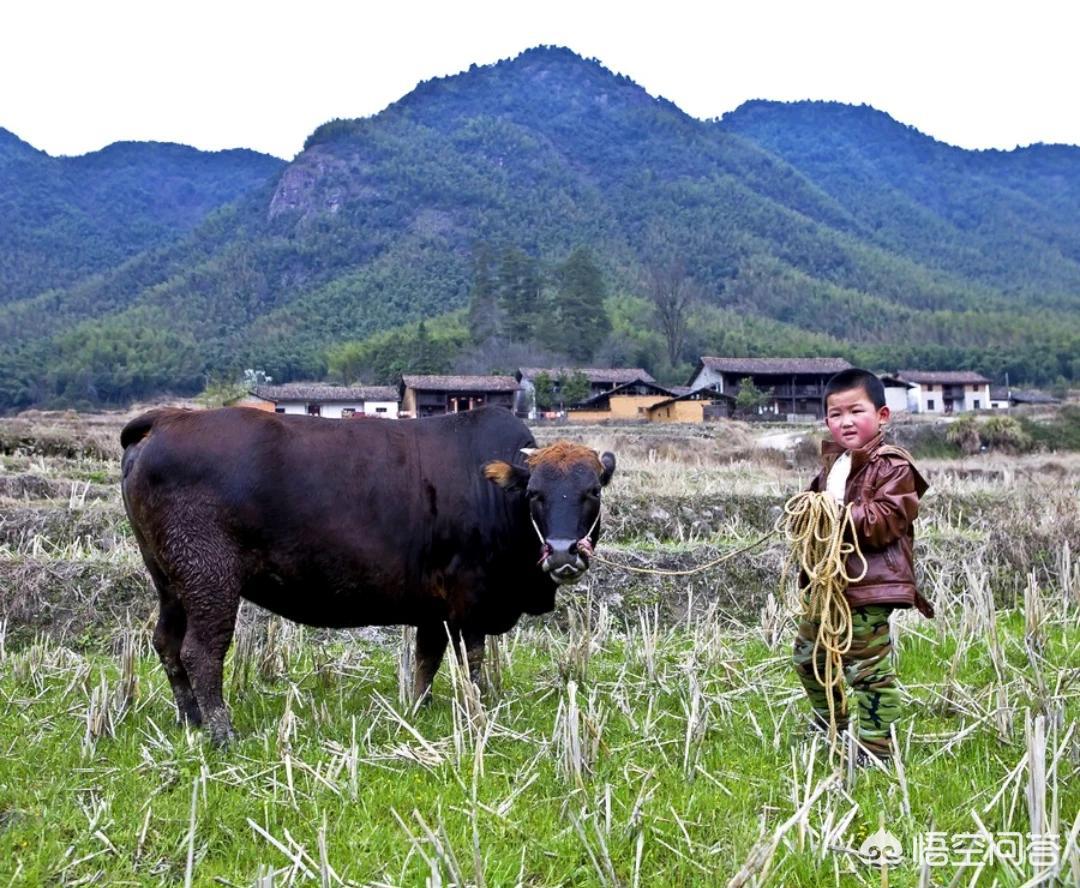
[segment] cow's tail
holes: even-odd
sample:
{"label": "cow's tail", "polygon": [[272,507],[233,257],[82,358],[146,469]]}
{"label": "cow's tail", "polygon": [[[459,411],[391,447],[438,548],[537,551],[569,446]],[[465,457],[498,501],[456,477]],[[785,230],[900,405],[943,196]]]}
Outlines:
{"label": "cow's tail", "polygon": [[123,449],[122,466],[122,478],[126,479],[135,463],[141,444],[150,437],[154,429],[155,424],[164,417],[179,412],[174,408],[159,408],[145,413],[129,421],[122,429],[120,435],[120,442]]}

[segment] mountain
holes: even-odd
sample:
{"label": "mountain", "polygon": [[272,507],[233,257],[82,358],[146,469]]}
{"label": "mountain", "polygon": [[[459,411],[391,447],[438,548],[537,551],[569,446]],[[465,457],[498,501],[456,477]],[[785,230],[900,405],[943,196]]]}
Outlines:
{"label": "mountain", "polygon": [[721,129],[747,138],[786,161],[838,202],[856,220],[860,236],[884,249],[902,254],[929,267],[949,271],[1057,308],[1076,304],[1073,299],[1057,300],[1058,295],[1080,293],[1080,149],[1071,146],[1037,145],[1011,151],[968,151],[941,143],[871,108],[824,102],[749,102],[722,118]]}
{"label": "mountain", "polygon": [[[702,321],[691,326],[683,361],[704,352],[826,352],[881,366],[963,366],[1034,382],[1080,377],[1080,216],[1076,215],[1080,148],[1042,145],[1013,152],[968,152],[939,143],[872,109],[825,103],[750,103],[718,121],[698,121],[624,77],[564,49],[539,46],[512,59],[424,83],[373,118],[331,121],[315,130],[296,159],[189,230],[64,288],[28,295],[0,308],[0,410],[36,403],[120,402],[164,390],[195,392],[211,374],[257,366],[281,381],[322,375],[330,346],[462,308],[468,303],[477,245],[521,250],[549,270],[582,244],[598,258],[613,294],[642,295],[643,269],[660,253],[681,259],[703,293]],[[617,334],[630,339],[656,337],[655,323],[643,314]]]}
{"label": "mountain", "polygon": [[211,211],[234,200],[285,167],[282,160],[247,150],[204,152],[177,144],[121,142],[79,157],[51,157],[0,128],[0,214],[6,223],[0,230],[0,303],[16,301],[52,288],[67,286],[93,273],[116,266],[132,256],[192,231]]}

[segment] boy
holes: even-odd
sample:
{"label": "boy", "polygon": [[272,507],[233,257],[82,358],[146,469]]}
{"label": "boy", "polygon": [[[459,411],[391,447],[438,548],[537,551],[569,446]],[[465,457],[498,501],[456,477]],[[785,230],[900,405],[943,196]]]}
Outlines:
{"label": "boy", "polygon": [[[928,487],[906,450],[883,443],[883,428],[890,415],[881,381],[871,372],[854,368],[838,373],[827,382],[823,398],[830,439],[822,443],[822,468],[809,490],[829,493],[842,508],[849,502],[858,543],[868,566],[863,578],[850,584],[845,592],[852,611],[853,636],[850,651],[843,656],[845,679],[854,693],[854,704],[848,708],[858,710],[858,741],[872,754],[884,760],[894,755],[889,726],[900,716],[900,697],[892,660],[888,618],[894,608],[917,607],[926,617],[933,617],[933,608],[916,590],[912,552],[913,528],[920,498]],[[814,677],[813,648],[819,624],[803,617],[795,641],[793,663],[813,707],[812,729],[827,730],[829,710],[825,687]],[[848,717],[836,698],[837,731],[846,730]],[[849,575],[858,575],[863,565],[853,556],[846,567]],[[824,650],[818,653],[818,674],[824,674]]]}

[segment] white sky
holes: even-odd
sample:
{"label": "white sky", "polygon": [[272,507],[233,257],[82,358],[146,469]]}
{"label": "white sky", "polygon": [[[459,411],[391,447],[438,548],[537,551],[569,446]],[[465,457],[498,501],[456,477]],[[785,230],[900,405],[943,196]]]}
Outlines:
{"label": "white sky", "polygon": [[719,116],[747,99],[824,99],[870,104],[940,139],[963,147],[1012,147],[1040,141],[1080,144],[1080,5],[1075,0],[977,3],[965,0],[825,2],[655,0],[649,4],[553,0],[542,2],[372,2],[207,0],[0,0],[0,125],[51,154],[80,154],[122,139],[175,141],[206,149],[250,147],[290,159],[315,127],[331,118],[371,116],[424,80],[515,55],[536,43],[563,45],[633,79],[654,95],[663,95],[697,118]]}

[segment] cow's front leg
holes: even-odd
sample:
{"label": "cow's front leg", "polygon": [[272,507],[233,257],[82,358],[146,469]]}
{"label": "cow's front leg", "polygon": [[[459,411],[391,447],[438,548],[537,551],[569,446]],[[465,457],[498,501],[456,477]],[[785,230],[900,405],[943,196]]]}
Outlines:
{"label": "cow's front leg", "polygon": [[482,669],[485,650],[485,633],[474,630],[464,629],[461,633],[464,661],[462,665],[467,668],[470,680],[484,691],[484,681]]}
{"label": "cow's front leg", "polygon": [[430,700],[430,691],[433,679],[442,661],[448,642],[448,638],[445,626],[442,622],[423,624],[417,627],[415,655],[413,674],[413,705]]}

